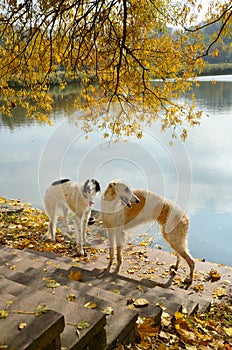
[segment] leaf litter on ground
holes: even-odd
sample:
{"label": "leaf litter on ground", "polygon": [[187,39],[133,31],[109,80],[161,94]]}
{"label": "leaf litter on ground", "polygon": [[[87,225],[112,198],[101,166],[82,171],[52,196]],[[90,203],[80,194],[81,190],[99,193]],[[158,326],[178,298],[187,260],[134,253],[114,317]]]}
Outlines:
{"label": "leaf litter on ground", "polygon": [[196,315],[189,316],[180,312],[176,312],[172,318],[164,309],[160,326],[154,326],[154,320],[151,318],[138,318],[138,332],[140,340],[139,343],[127,345],[119,345],[116,350],[146,350],[161,349],[166,350],[171,349],[176,350],[180,349],[195,350],[204,350],[208,349],[223,350],[232,350],[232,304],[231,299],[229,303],[213,304],[208,312],[196,316]]}

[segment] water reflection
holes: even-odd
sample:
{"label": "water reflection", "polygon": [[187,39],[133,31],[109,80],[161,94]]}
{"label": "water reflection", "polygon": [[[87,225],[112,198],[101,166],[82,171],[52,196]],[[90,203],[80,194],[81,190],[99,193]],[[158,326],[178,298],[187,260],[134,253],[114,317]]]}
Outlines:
{"label": "water reflection", "polygon": [[210,82],[206,81],[200,81],[200,88],[194,88],[193,90],[197,99],[197,103],[200,108],[204,107],[206,110],[206,112],[210,112],[223,111],[227,114],[230,109],[230,112],[232,108],[231,103],[231,91],[232,81],[217,81],[215,85],[213,80],[210,84]]}

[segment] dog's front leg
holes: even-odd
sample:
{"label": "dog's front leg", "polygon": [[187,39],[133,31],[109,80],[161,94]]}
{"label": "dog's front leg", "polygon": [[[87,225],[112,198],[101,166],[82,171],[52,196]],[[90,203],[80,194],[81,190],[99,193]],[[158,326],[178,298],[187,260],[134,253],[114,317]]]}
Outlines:
{"label": "dog's front leg", "polygon": [[115,247],[111,246],[109,248],[109,262],[106,268],[105,268],[101,271],[97,277],[100,278],[104,276],[105,274],[105,273],[109,272],[113,262],[114,256],[114,248]]}
{"label": "dog's front leg", "polygon": [[109,272],[113,262],[114,258],[114,254],[115,236],[115,230],[113,229],[107,229],[106,231],[108,236],[109,242],[109,261],[107,267],[102,270],[98,276],[99,278],[103,276],[104,276],[105,273]]}
{"label": "dog's front leg", "polygon": [[76,216],[74,221],[75,225],[76,242],[77,251],[78,255],[84,255],[83,245],[82,240],[82,220]]}
{"label": "dog's front leg", "polygon": [[91,210],[89,210],[83,215],[82,220],[81,237],[83,244],[85,245],[87,244],[86,235],[88,223],[91,212]]}
{"label": "dog's front leg", "polygon": [[114,271],[114,272],[116,275],[119,271],[120,267],[122,263],[123,257],[122,252],[123,254],[123,249],[125,238],[125,232],[120,229],[119,228],[116,232],[115,236],[116,240],[117,252],[117,262],[116,267]]}

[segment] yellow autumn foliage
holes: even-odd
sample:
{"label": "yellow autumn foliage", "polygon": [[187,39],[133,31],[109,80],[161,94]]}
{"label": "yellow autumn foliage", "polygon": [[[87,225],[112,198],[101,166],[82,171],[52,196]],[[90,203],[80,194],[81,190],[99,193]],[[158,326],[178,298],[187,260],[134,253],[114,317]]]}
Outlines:
{"label": "yellow autumn foliage", "polygon": [[[60,87],[65,90],[67,80],[77,80],[82,90],[76,94],[75,108],[83,114],[79,119],[79,124],[87,133],[95,128],[103,129],[105,138],[111,135],[128,137],[132,135],[142,138],[142,127],[160,120],[162,129],[172,128],[174,138],[178,135],[185,141],[189,127],[199,124],[202,112],[195,110],[194,102],[187,105],[179,99],[186,91],[191,90],[196,72],[201,71],[204,65],[203,57],[208,54],[211,46],[204,48],[201,28],[197,22],[199,12],[202,8],[201,2],[194,0],[186,2],[174,2],[170,0],[139,1],[135,0],[112,1],[67,0],[49,1],[39,0],[35,2],[3,1],[0,5],[0,84],[1,104],[0,109],[3,114],[10,116],[15,108],[25,108],[28,117],[38,121],[51,123],[50,115],[53,101],[49,89],[52,77],[62,73]],[[220,20],[223,26],[212,39],[212,44],[217,41],[222,33],[230,32],[232,10],[230,1],[224,0],[219,2],[210,2],[205,15],[206,25]],[[218,55],[217,48],[211,55]]]}

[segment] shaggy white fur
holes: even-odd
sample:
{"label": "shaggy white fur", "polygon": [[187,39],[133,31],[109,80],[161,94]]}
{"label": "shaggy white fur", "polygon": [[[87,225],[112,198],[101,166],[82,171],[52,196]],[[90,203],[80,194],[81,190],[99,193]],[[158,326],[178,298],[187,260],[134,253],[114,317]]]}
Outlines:
{"label": "shaggy white fur", "polygon": [[45,210],[49,219],[49,224],[47,234],[45,235],[45,239],[51,239],[55,241],[56,230],[57,214],[58,208],[62,211],[64,218],[64,223],[68,232],[67,218],[68,210],[71,210],[75,215],[75,220],[76,244],[78,253],[82,255],[84,254],[83,246],[86,242],[86,231],[88,222],[91,212],[91,207],[94,203],[94,198],[100,190],[100,186],[97,180],[94,179],[88,180],[83,184],[79,184],[68,179],[63,179],[52,183],[45,193],[44,202]]}

